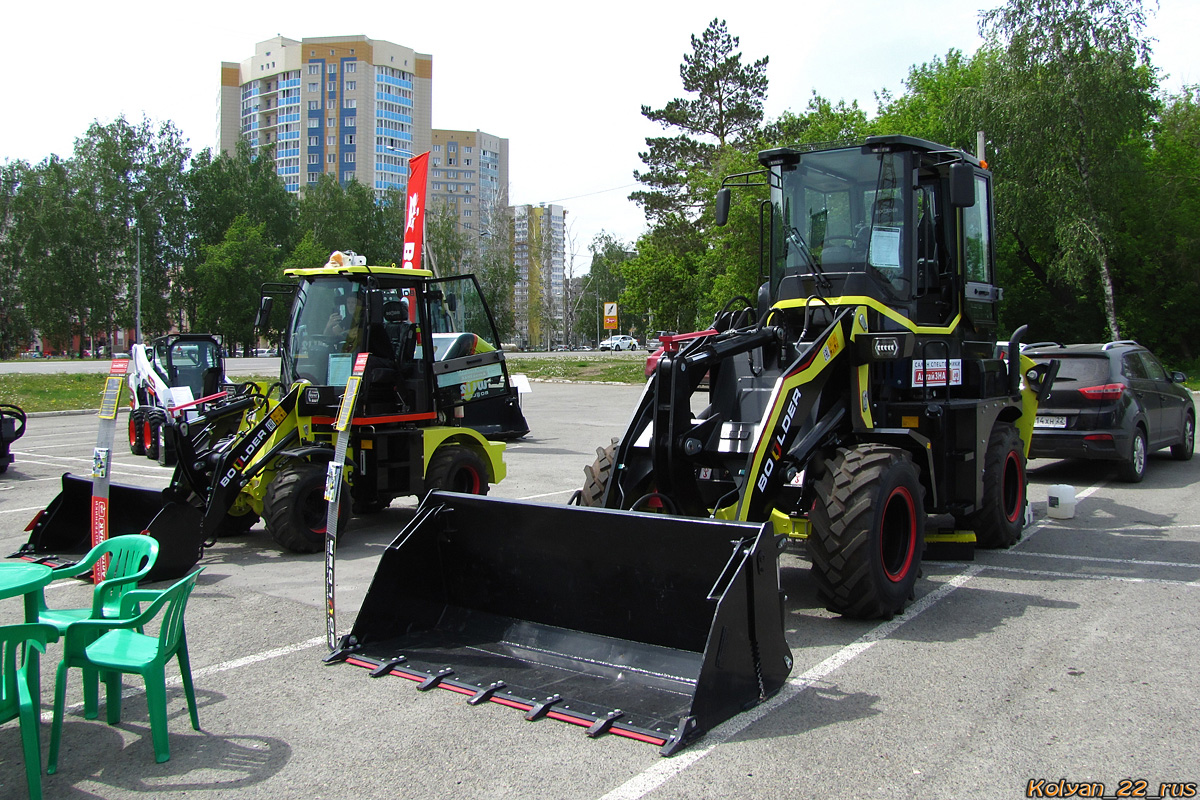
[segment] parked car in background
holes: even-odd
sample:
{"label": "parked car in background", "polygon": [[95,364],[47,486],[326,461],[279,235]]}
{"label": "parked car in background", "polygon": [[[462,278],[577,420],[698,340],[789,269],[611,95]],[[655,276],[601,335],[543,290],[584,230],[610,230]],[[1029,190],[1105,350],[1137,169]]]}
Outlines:
{"label": "parked car in background", "polygon": [[599,347],[600,351],[633,351],[638,349],[639,345],[636,339],[628,335],[616,335],[600,342]]}
{"label": "parked car in background", "polygon": [[1039,343],[1025,346],[1022,353],[1041,365],[1057,358],[1061,365],[1045,402],[1039,405],[1030,450],[1030,458],[1078,458],[1116,461],[1121,479],[1134,483],[1144,479],[1149,453],[1168,446],[1176,460],[1189,460],[1193,455],[1196,412],[1191,392],[1183,385],[1187,377],[1181,372],[1168,373],[1152,353],[1132,340],[1103,343],[1083,344]]}

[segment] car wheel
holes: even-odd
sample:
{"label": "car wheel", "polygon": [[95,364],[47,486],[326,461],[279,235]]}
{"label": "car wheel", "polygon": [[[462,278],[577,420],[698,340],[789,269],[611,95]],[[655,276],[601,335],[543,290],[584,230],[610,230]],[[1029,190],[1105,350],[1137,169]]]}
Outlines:
{"label": "car wheel", "polygon": [[1184,424],[1183,435],[1179,443],[1171,446],[1171,451],[1172,455],[1176,460],[1185,461],[1192,458],[1194,448],[1195,426],[1195,417],[1190,413],[1186,416]]}
{"label": "car wheel", "polygon": [[1121,479],[1132,483],[1141,482],[1145,476],[1148,452],[1146,434],[1143,428],[1139,427],[1135,429],[1129,458],[1120,464],[1119,471]]}

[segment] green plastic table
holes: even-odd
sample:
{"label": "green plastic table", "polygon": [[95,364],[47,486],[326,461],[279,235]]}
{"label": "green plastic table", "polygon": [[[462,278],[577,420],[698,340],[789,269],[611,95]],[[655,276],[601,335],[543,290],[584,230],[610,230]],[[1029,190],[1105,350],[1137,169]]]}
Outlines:
{"label": "green plastic table", "polygon": [[[52,581],[54,571],[47,565],[17,561],[0,561],[0,599],[15,597],[20,595],[24,595],[24,621],[28,623],[36,623],[38,619],[40,589]],[[37,651],[31,648],[26,657],[30,659],[33,692],[40,714],[40,672]]]}
{"label": "green plastic table", "polygon": [[53,570],[45,565],[26,562],[0,562],[0,599],[23,595],[25,599],[25,622],[37,622],[38,609],[37,596],[38,591],[52,580]]}

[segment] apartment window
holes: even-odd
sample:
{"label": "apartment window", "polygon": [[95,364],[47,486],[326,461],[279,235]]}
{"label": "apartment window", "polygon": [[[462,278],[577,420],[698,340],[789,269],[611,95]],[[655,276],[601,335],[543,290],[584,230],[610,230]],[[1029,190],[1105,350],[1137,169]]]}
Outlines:
{"label": "apartment window", "polygon": [[308,159],[309,164],[320,164],[320,154],[313,154],[309,154]]}
{"label": "apartment window", "polygon": [[470,159],[465,159],[465,166],[471,166],[472,160]]}
{"label": "apartment window", "polygon": [[321,172],[307,172],[308,177],[307,179],[309,183],[314,183],[318,181],[321,175]]}
{"label": "apartment window", "polygon": [[[329,63],[327,66],[327,73],[332,75],[337,73],[337,63]],[[333,55],[333,51],[331,51],[329,55]]]}
{"label": "apartment window", "polygon": [[[472,203],[472,198],[468,197],[466,197],[463,202],[468,205]],[[468,190],[469,192],[469,188],[468,186]]]}
{"label": "apartment window", "polygon": [[440,152],[442,148],[440,144],[435,144],[432,148],[434,152]]}
{"label": "apartment window", "polygon": [[347,171],[343,173],[343,180],[347,182],[355,179],[357,177],[353,171]]}
{"label": "apartment window", "polygon": [[[433,166],[440,166],[441,164],[441,159],[439,158],[434,158],[433,161]],[[435,145],[435,151],[439,147]]]}
{"label": "apartment window", "polygon": [[456,159],[454,158],[447,158],[447,165],[451,166],[455,166],[456,164]]}
{"label": "apartment window", "polygon": [[348,62],[345,66],[345,73],[356,73],[356,62]]}
{"label": "apartment window", "polygon": [[344,159],[345,163],[355,163],[355,152],[348,152],[344,154]]}
{"label": "apartment window", "polygon": [[[465,210],[462,212],[464,217],[471,217],[473,212],[470,210]],[[469,197],[468,200],[469,202]]]}
{"label": "apartment window", "polygon": [[315,128],[319,128],[321,125],[321,117],[311,117],[308,122],[308,126],[310,129]]}
{"label": "apartment window", "polygon": [[320,101],[316,100],[310,100],[308,104],[309,110],[320,110],[321,106]]}
{"label": "apartment window", "polygon": [[327,162],[331,164],[335,164],[337,160],[336,155],[332,153],[327,155]]}
{"label": "apartment window", "polygon": [[320,136],[308,136],[308,146],[320,146]]}
{"label": "apartment window", "polygon": [[327,81],[327,91],[331,92],[335,92],[337,87],[336,81]]}
{"label": "apartment window", "polygon": [[447,148],[449,153],[457,153],[457,143],[450,143]]}
{"label": "apartment window", "polygon": [[308,91],[314,93],[319,91],[319,82],[308,82]]}
{"label": "apartment window", "polygon": [[346,145],[356,145],[356,134],[346,134],[344,140]]}
{"label": "apartment window", "polygon": [[435,182],[433,185],[433,190],[436,191],[440,191],[442,187],[440,183]]}
{"label": "apartment window", "polygon": [[472,147],[470,146],[464,146],[464,152],[468,154],[472,152]]}
{"label": "apartment window", "polygon": [[327,118],[327,128],[331,128],[335,127],[336,123],[336,119],[332,117]]}
{"label": "apartment window", "polygon": [[433,173],[433,177],[437,178],[442,177],[442,171],[438,170],[434,170]]}
{"label": "apartment window", "polygon": [[356,117],[345,117],[343,121],[344,127],[356,127]]}
{"label": "apartment window", "polygon": [[356,99],[352,98],[344,98],[344,108],[348,109],[352,109],[356,108]]}
{"label": "apartment window", "polygon": [[356,91],[356,81],[351,80],[347,81],[345,87],[346,91]]}
{"label": "apartment window", "polygon": [[320,74],[320,64],[310,64],[308,67],[308,75],[316,75]]}
{"label": "apartment window", "polygon": [[336,145],[336,136],[328,136],[326,140],[327,146],[332,147]]}

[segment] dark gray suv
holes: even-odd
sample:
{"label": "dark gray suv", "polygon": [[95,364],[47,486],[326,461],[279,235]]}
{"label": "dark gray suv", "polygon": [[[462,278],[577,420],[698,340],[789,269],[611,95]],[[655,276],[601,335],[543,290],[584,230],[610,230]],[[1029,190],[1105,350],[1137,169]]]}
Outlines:
{"label": "dark gray suv", "polygon": [[1195,432],[1195,409],[1191,392],[1183,385],[1186,378],[1182,372],[1167,373],[1156,357],[1134,341],[1118,341],[1101,344],[1078,344],[1042,343],[1025,346],[1022,353],[1041,365],[1057,359],[1061,364],[1046,401],[1039,405],[1030,451],[1030,458],[1080,458],[1116,461],[1122,480],[1140,482],[1145,474],[1148,453],[1169,446],[1175,459],[1186,460],[1192,458]]}

